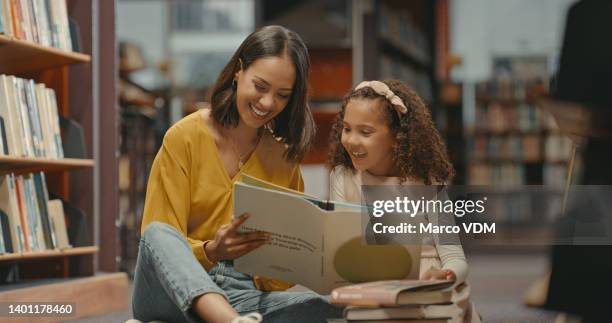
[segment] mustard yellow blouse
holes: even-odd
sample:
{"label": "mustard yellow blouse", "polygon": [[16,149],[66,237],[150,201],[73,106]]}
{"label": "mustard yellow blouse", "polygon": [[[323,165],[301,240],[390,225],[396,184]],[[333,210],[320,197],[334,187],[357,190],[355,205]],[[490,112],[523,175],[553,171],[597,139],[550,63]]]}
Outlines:
{"label": "mustard yellow blouse", "polygon": [[[205,110],[199,110],[184,118],[171,127],[165,135],[162,146],[157,154],[153,164],[148,182],[142,226],[142,232],[151,221],[160,221],[171,225],[184,235],[191,244],[194,255],[207,271],[216,265],[207,258],[203,245],[213,239],[217,230],[224,224],[231,222],[233,211],[233,184],[245,173],[282,186],[303,191],[303,179],[298,165],[286,162],[282,156],[286,148],[284,144],[276,141],[270,133],[266,130],[255,150],[244,164],[242,169],[231,179],[223,164],[212,133],[204,119]],[[283,290],[289,288],[291,284],[278,281],[255,277],[254,282],[260,290]]]}

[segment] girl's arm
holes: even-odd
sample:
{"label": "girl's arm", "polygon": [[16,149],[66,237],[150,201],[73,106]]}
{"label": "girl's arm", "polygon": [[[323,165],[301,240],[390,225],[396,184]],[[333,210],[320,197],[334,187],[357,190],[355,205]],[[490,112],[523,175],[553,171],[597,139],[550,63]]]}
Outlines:
{"label": "girl's arm", "polygon": [[456,278],[456,285],[465,282],[468,274],[468,265],[461,245],[444,245],[436,244],[436,248],[440,257],[442,265],[442,270],[451,270],[455,274]]}
{"label": "girl's arm", "polygon": [[338,166],[331,170],[330,177],[330,187],[329,189],[330,195],[329,199],[333,201],[343,201],[341,202],[347,201],[344,191],[344,172],[342,166]]}

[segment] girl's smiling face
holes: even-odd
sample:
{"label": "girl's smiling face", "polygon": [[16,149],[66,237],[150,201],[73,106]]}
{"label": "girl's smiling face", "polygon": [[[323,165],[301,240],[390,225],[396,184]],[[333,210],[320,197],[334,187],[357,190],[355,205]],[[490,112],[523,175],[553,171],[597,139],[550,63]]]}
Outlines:
{"label": "girl's smiling face", "polygon": [[381,176],[392,176],[394,172],[394,160],[393,156],[394,136],[388,125],[387,118],[381,98],[373,99],[360,99],[351,99],[346,106],[343,121],[343,128],[341,138],[341,143],[350,156],[353,166],[360,171],[367,171],[374,175]]}

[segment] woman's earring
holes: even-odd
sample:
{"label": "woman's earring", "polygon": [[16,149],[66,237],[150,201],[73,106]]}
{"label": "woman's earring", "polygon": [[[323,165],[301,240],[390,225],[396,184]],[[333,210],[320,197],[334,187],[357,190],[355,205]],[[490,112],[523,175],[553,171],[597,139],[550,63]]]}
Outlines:
{"label": "woman's earring", "polygon": [[235,91],[237,88],[237,80],[234,78],[232,82],[232,87]]}

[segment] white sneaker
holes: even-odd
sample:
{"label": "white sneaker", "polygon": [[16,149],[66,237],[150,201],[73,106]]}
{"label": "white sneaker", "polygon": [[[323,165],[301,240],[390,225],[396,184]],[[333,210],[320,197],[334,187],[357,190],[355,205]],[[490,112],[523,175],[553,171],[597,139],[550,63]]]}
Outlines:
{"label": "white sneaker", "polygon": [[259,323],[263,321],[263,318],[261,314],[257,313],[253,312],[255,313],[250,313],[243,316],[237,317],[232,320],[231,323]]}

